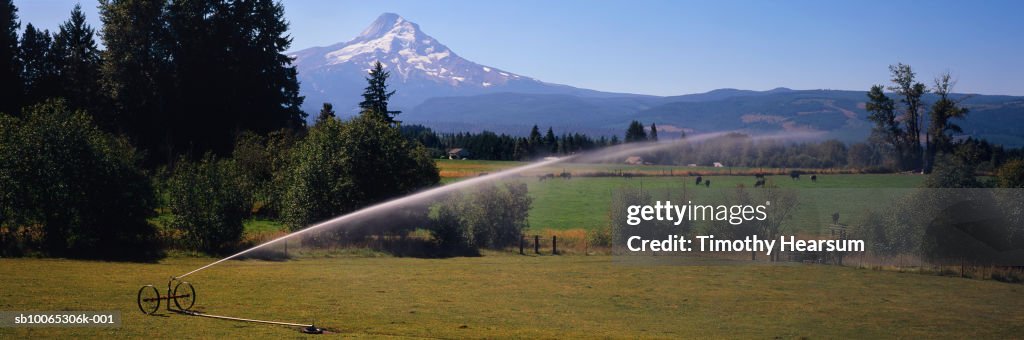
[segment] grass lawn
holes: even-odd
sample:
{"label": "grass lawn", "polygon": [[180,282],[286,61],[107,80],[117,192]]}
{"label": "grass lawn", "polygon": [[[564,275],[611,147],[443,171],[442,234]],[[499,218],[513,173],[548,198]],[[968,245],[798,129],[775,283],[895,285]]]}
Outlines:
{"label": "grass lawn", "polygon": [[[215,314],[303,323],[311,322],[353,337],[526,338],[637,338],[723,337],[762,338],[1016,338],[1024,334],[1024,286],[995,282],[818,265],[772,266],[635,266],[615,264],[606,256],[525,256],[490,254],[480,258],[426,259],[394,258],[305,258],[283,262],[230,261],[189,277],[197,288],[197,310]],[[205,258],[169,258],[157,264],[117,263],[47,259],[0,259],[0,310],[118,310],[124,320],[121,328],[0,328],[0,338],[286,338],[302,336],[296,330],[285,327],[209,319],[162,312],[157,316],[142,315],[135,305],[135,293],[142,284],[165,285],[168,276],[179,275],[213,260]]]}

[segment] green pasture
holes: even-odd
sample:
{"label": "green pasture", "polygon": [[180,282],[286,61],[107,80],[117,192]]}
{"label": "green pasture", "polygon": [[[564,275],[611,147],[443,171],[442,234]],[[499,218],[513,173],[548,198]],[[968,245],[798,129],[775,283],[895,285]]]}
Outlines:
{"label": "green pasture", "polygon": [[[528,183],[534,205],[530,212],[529,221],[532,229],[590,229],[606,225],[613,192],[624,187],[640,188],[653,193],[676,192],[685,188],[696,204],[704,200],[722,202],[721,196],[732,194],[734,188],[741,184],[753,191],[759,190],[752,187],[755,180],[752,176],[703,176],[703,180],[711,180],[711,187],[695,185],[695,178],[687,176],[675,177],[636,177],[629,179],[618,177],[578,177],[568,180],[559,179],[540,181],[534,178],[521,178]],[[846,174],[840,175],[819,175],[818,182],[812,182],[807,178],[793,180],[786,176],[767,176],[767,182],[784,189],[795,189],[799,197],[799,210],[793,218],[798,222],[794,230],[812,230],[823,221],[830,222],[832,212],[840,212],[840,223],[855,223],[866,209],[883,207],[898,198],[898,194],[920,185],[923,180],[923,176],[907,175],[897,175]],[[653,200],[661,199],[655,193]]]}
{"label": "green pasture", "polygon": [[[530,228],[536,230],[594,229],[608,224],[608,213],[613,192],[624,187],[641,188],[652,193],[677,192],[686,188],[688,196],[698,200],[722,202],[725,195],[731,195],[736,187],[742,185],[752,190],[756,179],[751,175],[737,175],[744,173],[786,173],[786,169],[756,168],[720,168],[702,167],[566,163],[540,169],[526,171],[511,178],[528,183],[534,202],[529,218]],[[791,223],[791,230],[812,233],[820,232],[824,223],[831,223],[831,214],[839,212],[841,224],[857,224],[867,209],[878,209],[890,204],[911,189],[921,186],[925,176],[910,174],[839,174],[825,173],[816,175],[818,180],[813,182],[807,173],[797,181],[786,175],[766,175],[767,183],[785,189],[795,189],[799,197],[799,208]],[[443,177],[442,183],[447,184],[463,179],[527,164],[523,162],[460,160],[439,160],[438,165],[442,173],[460,173],[466,177]],[[631,177],[615,176],[575,176],[570,179],[555,178],[541,181],[537,176],[545,174],[559,174],[564,171],[576,174],[599,173],[609,174],[624,173],[645,174]],[[694,184],[696,177],[689,172],[712,173],[701,178],[711,181],[711,186]],[[832,172],[820,169],[815,171]]]}
{"label": "green pasture", "polygon": [[[227,262],[188,277],[197,289],[196,310],[222,315],[302,323],[312,322],[336,332],[333,336],[367,338],[807,338],[1017,338],[1024,332],[1024,291],[1022,286],[988,281],[818,265],[770,266],[633,266],[613,263],[608,256],[523,256],[489,252],[485,257],[441,259],[342,257],[302,258],[279,262],[250,260]],[[0,259],[0,311],[120,311],[124,323],[118,328],[0,328],[0,338],[16,339],[39,338],[113,338],[182,339],[295,338],[304,336],[293,328],[201,318],[162,311],[153,317],[141,314],[135,305],[136,292],[142,284],[166,285],[166,280],[208,263],[215,259],[178,257],[151,264],[45,259]]]}

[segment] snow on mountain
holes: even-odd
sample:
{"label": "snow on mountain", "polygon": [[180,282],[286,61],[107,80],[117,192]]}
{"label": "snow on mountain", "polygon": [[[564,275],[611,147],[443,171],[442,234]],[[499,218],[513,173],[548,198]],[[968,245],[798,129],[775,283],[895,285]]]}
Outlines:
{"label": "snow on mountain", "polygon": [[462,58],[442,43],[422,31],[418,25],[394,13],[384,13],[352,40],[324,47],[314,47],[292,53],[298,73],[302,94],[306,96],[306,110],[315,113],[322,102],[332,102],[345,114],[354,114],[365,82],[364,78],[374,62],[380,61],[392,75],[389,85],[398,92],[392,99],[392,104],[400,109],[410,108],[432,97],[462,96],[503,92],[559,94],[570,94],[588,96],[607,96],[611,94],[543,82],[494,67],[481,65]]}

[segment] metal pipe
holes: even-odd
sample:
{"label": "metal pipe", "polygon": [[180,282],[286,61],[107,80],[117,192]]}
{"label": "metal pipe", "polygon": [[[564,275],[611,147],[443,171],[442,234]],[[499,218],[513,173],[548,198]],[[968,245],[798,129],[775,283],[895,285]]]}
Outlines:
{"label": "metal pipe", "polygon": [[280,325],[302,327],[315,327],[311,324],[302,324],[285,322],[251,319],[242,318],[225,316],[209,314],[192,311],[172,310],[172,311],[188,315],[220,319],[238,321],[259,323]]}

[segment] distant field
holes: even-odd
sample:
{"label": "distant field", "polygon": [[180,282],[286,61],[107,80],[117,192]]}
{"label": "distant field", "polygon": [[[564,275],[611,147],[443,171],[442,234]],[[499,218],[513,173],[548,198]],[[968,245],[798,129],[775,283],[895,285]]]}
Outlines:
{"label": "distant field", "polygon": [[[730,175],[759,173],[774,174],[787,174],[794,169],[807,172],[838,173],[845,172],[840,169],[759,168],[741,167],[714,167],[702,166],[696,167],[664,165],[595,164],[571,163],[561,163],[546,169],[528,172],[524,175],[536,175],[548,173],[560,174],[563,170],[576,175],[584,175],[626,173],[651,176],[684,176],[688,174],[713,175]],[[438,159],[436,163],[443,181],[448,182],[455,178],[474,177],[484,173],[490,173],[528,164],[528,162],[508,161],[458,160]]]}
{"label": "distant field", "polygon": [[[535,170],[512,179],[527,183],[534,202],[529,218],[532,231],[577,229],[588,230],[607,225],[612,193],[619,188],[631,187],[654,191],[675,190],[685,185],[695,197],[716,197],[729,193],[738,185],[752,186],[755,178],[745,175],[706,175],[701,177],[712,182],[711,188],[694,186],[694,177],[684,175],[670,176],[639,176],[628,179],[621,177],[575,177],[568,181],[560,178],[543,181],[537,179],[536,174],[559,173],[564,169],[571,171],[590,171],[618,169],[625,171],[676,171],[677,167],[566,164],[568,165]],[[896,174],[819,174],[818,182],[811,182],[808,175],[799,180],[793,180],[786,176],[767,176],[768,181],[782,188],[801,189],[801,213],[794,219],[802,225],[795,231],[816,232],[809,225],[821,226],[821,221],[830,221],[831,212],[839,212],[843,223],[857,223],[865,209],[883,206],[897,198],[892,193],[899,193],[903,189],[919,187],[924,180],[924,176]],[[491,173],[528,163],[522,162],[459,160],[438,160],[442,173],[459,174],[474,177],[482,173]],[[269,235],[283,228],[282,223],[270,220],[252,219],[244,222],[247,234],[265,233]],[[165,214],[151,220],[154,224],[163,225],[169,221],[170,216]],[[452,183],[466,177],[444,177],[442,184]],[[720,170],[723,168],[701,168],[705,170]]]}
{"label": "distant field", "polygon": [[[681,188],[686,185],[691,194],[700,197],[717,197],[730,194],[732,189],[741,184],[749,188],[754,185],[754,176],[728,174],[761,172],[770,173],[787,173],[781,169],[726,168],[567,163],[523,173],[518,180],[528,183],[534,202],[529,218],[531,229],[538,231],[542,230],[591,229],[607,225],[612,193],[619,188],[630,187],[656,191]],[[925,176],[904,174],[817,174],[818,182],[812,182],[809,175],[802,176],[800,180],[793,180],[787,175],[766,175],[767,182],[782,188],[800,189],[800,209],[794,218],[794,231],[814,233],[826,222],[830,222],[832,212],[838,212],[842,223],[858,223],[865,210],[883,207],[889,204],[907,189],[919,187]],[[527,164],[523,162],[456,160],[439,160],[438,165],[443,173],[472,177],[484,172],[489,173]],[[616,177],[589,177],[575,176],[570,181],[559,178],[539,182],[536,175],[566,171],[576,174],[601,172],[612,173],[624,172],[648,175],[630,178]],[[695,176],[686,175],[690,171],[700,173],[713,173],[722,175],[702,175],[713,184],[709,187],[694,185]],[[459,177],[444,177],[444,183],[456,182]]]}
{"label": "distant field", "polygon": [[[630,187],[661,192],[667,188],[678,189],[685,184],[695,199],[731,194],[731,189],[741,184],[750,188],[755,180],[749,176],[702,176],[713,183],[711,187],[695,186],[691,177],[639,177],[628,179],[611,177],[599,178],[574,178],[570,180],[550,180],[541,182],[535,179],[526,178],[534,203],[529,219],[531,229],[590,229],[607,224],[612,194],[617,188]],[[768,176],[768,181],[782,188],[796,188],[801,196],[796,220],[801,224],[798,230],[811,231],[811,225],[817,226],[819,221],[829,221],[832,212],[839,212],[843,223],[856,222],[865,209],[882,207],[899,197],[890,193],[906,192],[898,188],[915,188],[923,181],[923,176],[907,175],[862,175],[821,175],[816,184],[807,179],[793,181],[787,176]]]}
{"label": "distant field", "polygon": [[440,175],[443,179],[469,177],[475,177],[482,173],[494,172],[526,164],[528,162],[500,161],[464,160],[458,160],[438,159],[436,163],[440,171]]}
{"label": "distant field", "polygon": [[[345,335],[361,338],[421,337],[442,338],[689,338],[700,337],[749,338],[1018,338],[1024,331],[1024,295],[1021,286],[997,282],[817,265],[773,266],[635,266],[615,264],[606,256],[524,256],[492,254],[478,258],[430,259],[390,258],[305,258],[282,262],[230,261],[189,277],[197,289],[197,310],[223,315],[303,323],[312,322]],[[167,279],[213,261],[209,258],[169,258],[155,265],[48,259],[0,259],[0,310],[73,310],[120,311],[124,321],[120,328],[0,328],[0,338],[167,338],[186,339],[293,338],[302,335],[288,327],[199,318],[164,312],[154,317],[141,314],[135,305],[136,292],[142,284],[166,285]]]}

